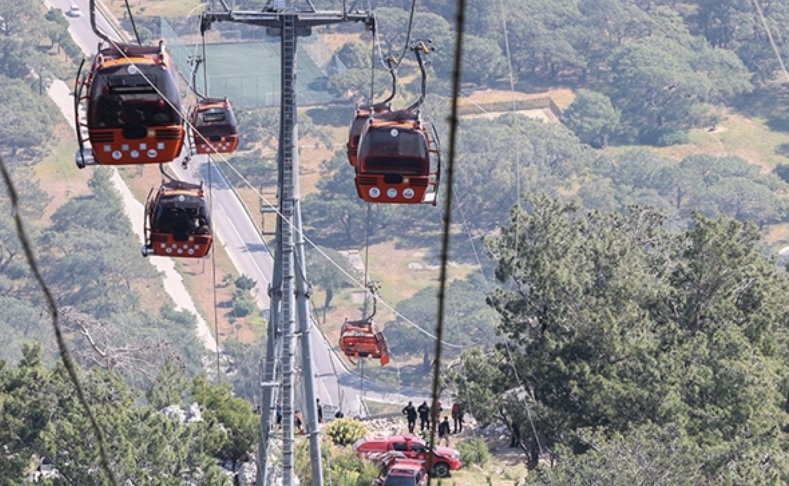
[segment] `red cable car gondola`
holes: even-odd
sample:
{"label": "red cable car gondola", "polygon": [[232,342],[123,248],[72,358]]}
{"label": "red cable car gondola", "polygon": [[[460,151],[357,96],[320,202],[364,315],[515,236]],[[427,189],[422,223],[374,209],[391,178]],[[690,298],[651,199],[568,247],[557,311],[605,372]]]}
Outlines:
{"label": "red cable car gondola", "polygon": [[[82,65],[77,76],[74,101],[77,120],[77,134],[80,147],[76,156],[77,167],[94,164],[111,165],[161,163],[172,161],[178,157],[183,145],[185,132],[180,112],[181,108],[176,75],[173,63],[160,40],[159,46],[142,46],[127,44],[112,44],[106,47],[99,46],[99,52],[95,57],[90,72],[81,77]],[[86,147],[82,130],[86,126],[91,147]],[[85,120],[80,120],[81,109],[85,114]]]}
{"label": "red cable car gondola", "polygon": [[209,253],[213,241],[209,211],[201,185],[174,180],[164,183],[155,193],[152,189],[147,200],[145,214],[145,241],[142,251],[143,256],[153,255],[177,257],[196,258],[204,257]]}
{"label": "red cable car gondola", "polygon": [[224,153],[232,153],[238,148],[239,138],[236,119],[231,106],[227,98],[201,98],[191,110],[189,116],[192,132],[192,139],[196,153],[201,154]]}
{"label": "red cable car gondola", "polygon": [[355,364],[353,359],[364,358],[380,359],[381,365],[386,365],[389,361],[389,353],[387,344],[383,333],[375,330],[373,323],[371,319],[366,319],[359,321],[345,321],[341,329],[339,344],[340,348],[345,355]]}
{"label": "red cable car gondola", "polygon": [[339,343],[341,351],[355,364],[354,359],[363,358],[380,359],[381,365],[387,365],[390,360],[388,347],[383,333],[375,330],[373,319],[377,310],[377,300],[375,295],[379,287],[375,282],[368,282],[367,286],[373,297],[373,311],[367,318],[357,321],[345,321],[341,328]]}
{"label": "red cable car gondola", "polygon": [[357,159],[355,183],[359,197],[368,202],[375,203],[403,203],[410,204],[429,203],[435,205],[437,201],[437,190],[440,178],[440,159],[438,143],[434,133],[429,133],[419,114],[404,110],[371,117],[366,124],[361,137]]}
{"label": "red cable car gondola", "polygon": [[417,42],[410,48],[415,52],[422,76],[422,87],[420,98],[405,110],[374,112],[364,120],[356,154],[355,167],[356,171],[355,184],[359,198],[372,203],[431,204],[436,205],[438,188],[440,180],[440,147],[434,126],[424,123],[418,109],[425,99],[426,75],[422,54],[427,54],[431,49],[423,42]]}

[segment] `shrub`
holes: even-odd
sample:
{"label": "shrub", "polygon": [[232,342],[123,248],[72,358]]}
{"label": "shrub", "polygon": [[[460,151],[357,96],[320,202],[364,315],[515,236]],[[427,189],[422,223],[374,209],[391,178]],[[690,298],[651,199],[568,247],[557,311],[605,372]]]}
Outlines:
{"label": "shrub", "polygon": [[237,289],[246,290],[248,291],[253,289],[257,284],[255,280],[245,275],[242,275],[235,280],[235,285]]}
{"label": "shrub", "polygon": [[367,435],[368,431],[364,424],[352,418],[345,418],[332,421],[324,431],[334,444],[341,445],[345,445],[352,444]]}
{"label": "shrub", "polygon": [[251,298],[247,297],[243,297],[241,298],[234,298],[232,303],[235,316],[240,317],[244,317],[254,312],[256,308],[256,304]]}
{"label": "shrub", "polygon": [[474,438],[457,443],[456,447],[460,453],[461,459],[464,465],[479,464],[481,465],[487,462],[490,458],[490,453],[486,444],[482,438]]}

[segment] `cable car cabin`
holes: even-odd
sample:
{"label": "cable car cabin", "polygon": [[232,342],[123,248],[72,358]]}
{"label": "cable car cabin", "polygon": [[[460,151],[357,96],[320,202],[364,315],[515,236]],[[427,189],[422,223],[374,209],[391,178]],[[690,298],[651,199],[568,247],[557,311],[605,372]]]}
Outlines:
{"label": "cable car cabin", "polygon": [[389,102],[383,102],[372,106],[366,105],[357,106],[354,118],[352,121],[349,133],[349,139],[346,145],[347,154],[350,165],[356,167],[358,149],[360,138],[364,128],[371,116],[384,116],[392,111]]}
{"label": "cable car cabin", "polygon": [[238,148],[239,138],[236,119],[231,106],[227,98],[221,99],[203,98],[190,111],[190,122],[192,126],[192,140],[197,154],[225,153],[232,153]]}
{"label": "cable car cabin", "polygon": [[440,176],[440,159],[438,143],[434,133],[428,133],[427,127],[418,115],[403,110],[369,118],[363,129],[358,150],[355,181],[358,195],[363,200],[373,203],[389,203],[410,204],[429,203],[435,205],[437,201],[437,192]]}
{"label": "cable car cabin", "polygon": [[380,359],[381,365],[386,365],[389,361],[389,353],[387,344],[384,335],[380,332],[376,332],[371,320],[353,321],[346,320],[341,329],[340,339],[339,343],[341,351],[353,362],[353,358],[369,358]]}
{"label": "cable car cabin", "polygon": [[346,145],[346,149],[349,162],[352,166],[356,167],[358,146],[362,131],[372,112],[371,108],[368,106],[358,106],[354,118],[351,124],[349,135],[349,139]]}
{"label": "cable car cabin", "polygon": [[143,256],[152,255],[194,258],[205,257],[209,252],[213,242],[209,212],[201,185],[178,181],[172,181],[162,185],[155,194],[151,190],[146,205],[145,242],[142,250]]}
{"label": "cable car cabin", "polygon": [[[177,80],[172,60],[160,42],[159,46],[143,46],[120,44],[101,48],[94,59],[91,71],[81,80],[78,72],[75,99],[78,127],[87,126],[88,135],[92,148],[85,148],[81,129],[77,130],[80,146],[77,156],[77,164],[81,167],[93,163],[111,165],[155,163],[169,162],[179,157],[185,137]],[[85,107],[86,123],[82,123],[79,118],[80,106]]]}

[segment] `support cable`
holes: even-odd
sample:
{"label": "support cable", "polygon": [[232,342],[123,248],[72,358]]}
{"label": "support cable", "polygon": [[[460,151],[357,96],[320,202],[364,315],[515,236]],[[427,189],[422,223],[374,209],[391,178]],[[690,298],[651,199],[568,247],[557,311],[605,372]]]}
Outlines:
{"label": "support cable", "polygon": [[[219,325],[218,310],[217,291],[216,268],[216,248],[211,253],[212,281],[213,314],[215,337],[215,344],[216,348],[215,352],[217,377],[216,382],[221,383],[220,379],[221,375],[220,360],[220,346]],[[208,157],[208,183],[209,205],[209,214],[213,214],[214,206],[213,202],[212,171],[211,167],[212,159],[210,155]],[[211,218],[211,233],[214,234],[214,218]]]}
{"label": "support cable", "polygon": [[371,43],[372,47],[371,58],[371,75],[370,84],[369,105],[372,107],[374,104],[374,98],[375,76],[375,58],[377,42],[376,29],[376,25],[373,26]]}
{"label": "support cable", "polygon": [[774,53],[787,82],[789,82],[789,72],[786,67],[779,48],[776,43],[758,0],[752,0],[765,31]]}
{"label": "support cable", "polygon": [[[449,249],[452,208],[452,195],[454,184],[454,165],[456,157],[458,114],[458,101],[460,88],[462,67],[462,51],[465,21],[465,12],[466,0],[458,0],[456,23],[457,32],[454,56],[454,67],[452,77],[452,93],[448,155],[446,179],[447,183],[447,193],[451,196],[446,198],[444,205],[444,216],[442,237],[440,281],[438,296],[438,311],[436,327],[436,337],[434,356],[434,365],[432,381],[432,404],[431,411],[437,419],[431,420],[430,442],[431,446],[435,444],[436,428],[436,422],[439,417],[437,408],[438,402],[442,353],[443,348],[442,343],[446,290],[448,277],[447,270],[449,259]],[[434,456],[431,452],[428,461],[428,470],[432,469]],[[430,486],[432,479],[428,475],[428,486]]]}
{"label": "support cable", "polygon": [[[512,54],[508,31],[507,16],[504,7],[503,0],[499,0],[500,13],[507,57],[509,78],[512,107],[512,112],[516,113],[515,90],[515,81]],[[518,253],[518,236],[520,233],[520,211],[522,211],[520,182],[521,184],[520,170],[521,160],[520,139],[515,136],[516,161],[515,159],[516,199],[516,206],[518,209],[518,215],[515,220],[515,234],[514,251],[517,256]],[[513,373],[519,386],[523,388],[524,392],[529,392],[532,402],[536,401],[534,395],[525,386],[519,375],[509,341],[505,341],[505,347]],[[533,435],[539,451],[542,452],[542,446],[531,413],[531,408],[524,398],[524,406]]]}
{"label": "support cable", "polygon": [[[396,57],[394,62],[390,66],[385,60],[380,47],[381,43],[378,41],[379,49],[379,57],[382,64],[388,71],[393,71],[397,69],[403,60],[408,50],[412,33],[413,23],[415,14],[416,0],[412,0],[410,10],[405,42],[401,53]],[[377,29],[373,29],[373,36],[377,37],[379,34]]]}
{"label": "support cable", "polygon": [[61,358],[77,393],[78,399],[88,417],[93,432],[96,438],[102,467],[108,478],[113,485],[119,485],[111,468],[104,434],[88,402],[78,376],[75,364],[66,344],[59,321],[59,315],[56,302],[40,271],[37,261],[33,252],[32,245],[25,230],[20,211],[18,195],[4,160],[0,156],[0,169],[10,201],[12,214],[14,218],[16,233],[22,247],[31,271],[43,293],[47,304]]}
{"label": "support cable", "polygon": [[133,31],[138,45],[142,45],[140,38],[133,15],[131,9],[130,5],[128,0],[124,0],[128,16],[132,25]]}

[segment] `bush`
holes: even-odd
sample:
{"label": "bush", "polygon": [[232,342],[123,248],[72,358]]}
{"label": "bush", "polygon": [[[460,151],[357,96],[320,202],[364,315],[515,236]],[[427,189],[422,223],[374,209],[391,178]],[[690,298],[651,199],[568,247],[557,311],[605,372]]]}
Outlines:
{"label": "bush", "polygon": [[307,111],[308,115],[316,125],[327,125],[337,127],[341,127],[350,126],[352,111],[346,106],[337,107],[336,105],[331,107],[321,108],[312,108]]}
{"label": "bush", "polygon": [[[323,439],[321,446],[323,461],[323,474],[328,483],[337,486],[368,486],[374,483],[380,472],[379,468],[373,463],[361,460],[348,448],[338,447]],[[302,484],[312,484],[312,476],[309,445],[309,441],[302,441],[296,445],[295,456],[295,471]]]}
{"label": "bush", "polygon": [[687,130],[672,130],[668,131],[655,129],[647,132],[640,137],[641,142],[650,145],[662,147],[685,144],[689,142],[689,134]]}
{"label": "bush", "polygon": [[366,427],[363,423],[352,418],[344,418],[332,421],[324,430],[325,434],[331,439],[334,444],[341,445],[345,445],[352,444],[367,435],[368,431]]}
{"label": "bush", "polygon": [[251,298],[247,297],[242,297],[240,298],[234,298],[232,303],[234,315],[237,317],[244,317],[254,312],[256,308],[256,304]]}
{"label": "bush", "polygon": [[490,458],[490,453],[486,444],[482,438],[474,438],[461,442],[456,443],[456,449],[460,452],[461,460],[464,465],[479,464],[481,465],[487,462]]}
{"label": "bush", "polygon": [[237,289],[245,290],[248,291],[253,289],[257,284],[255,280],[245,275],[242,275],[235,280],[235,285]]}
{"label": "bush", "polygon": [[[789,164],[780,164],[775,167],[773,173],[780,178],[785,182],[789,182]],[[780,147],[782,147],[789,144],[784,144]]]}

